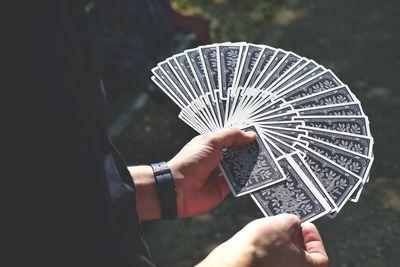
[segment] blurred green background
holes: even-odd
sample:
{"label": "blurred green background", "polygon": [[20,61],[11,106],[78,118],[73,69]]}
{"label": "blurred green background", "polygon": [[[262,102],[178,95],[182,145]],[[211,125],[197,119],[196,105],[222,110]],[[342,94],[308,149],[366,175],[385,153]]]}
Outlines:
{"label": "blurred green background", "polygon": [[[324,239],[331,262],[330,266],[338,267],[355,266],[399,266],[400,254],[400,147],[398,139],[400,135],[400,88],[400,15],[400,2],[395,0],[379,1],[375,0],[357,1],[294,1],[226,0],[203,1],[197,0],[173,0],[173,7],[185,14],[206,16],[210,21],[212,42],[243,41],[264,44],[292,51],[311,59],[333,70],[342,81],[348,85],[361,101],[365,112],[370,118],[372,135],[375,139],[375,160],[371,173],[371,177],[358,203],[349,203],[334,220],[322,218],[316,222]],[[145,229],[151,250],[158,266],[191,266],[198,262],[217,245],[227,239],[250,221],[263,215],[249,197],[234,199],[230,197],[219,207],[210,213],[189,219],[145,224]],[[177,118],[179,111],[170,100],[158,101],[148,98],[140,109],[136,109],[124,130],[114,136],[115,143],[130,164],[145,164],[171,158],[196,133]]]}

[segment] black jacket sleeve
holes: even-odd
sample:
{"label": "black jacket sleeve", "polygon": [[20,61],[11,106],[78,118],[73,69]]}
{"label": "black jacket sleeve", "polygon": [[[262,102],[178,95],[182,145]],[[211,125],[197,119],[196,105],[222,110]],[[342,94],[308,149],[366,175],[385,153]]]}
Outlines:
{"label": "black jacket sleeve", "polygon": [[90,21],[83,2],[53,0],[42,6],[42,1],[11,8],[2,8],[12,14],[7,36],[2,36],[10,45],[7,51],[10,59],[6,76],[12,83],[4,97],[10,105],[8,120],[3,122],[7,127],[7,147],[2,150],[7,157],[6,168],[10,174],[2,175],[3,187],[7,192],[2,217],[7,234],[3,240],[7,245],[6,253],[10,260],[7,266],[79,266],[153,266],[143,238],[135,207],[135,189],[125,165],[108,140],[106,134],[105,108],[104,93],[100,81],[101,68],[98,67]]}

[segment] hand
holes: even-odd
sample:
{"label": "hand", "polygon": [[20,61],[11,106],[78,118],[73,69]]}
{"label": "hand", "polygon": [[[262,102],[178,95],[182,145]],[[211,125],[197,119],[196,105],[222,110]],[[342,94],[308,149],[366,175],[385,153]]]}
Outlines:
{"label": "hand", "polygon": [[250,223],[230,239],[219,246],[208,255],[206,259],[201,262],[198,267],[204,266],[243,267],[249,266],[266,267],[303,267],[307,266],[314,267],[324,267],[328,265],[328,257],[325,251],[321,237],[316,227],[310,223],[304,223],[301,229],[304,241],[300,241],[299,234],[299,218],[293,215],[283,214],[273,217],[265,218],[256,220]]}
{"label": "hand", "polygon": [[233,146],[245,145],[255,140],[255,132],[244,132],[238,129],[227,129],[218,132],[198,136],[194,138],[186,145],[182,149],[173,159],[168,162],[170,168],[174,179],[177,192],[177,205],[179,217],[188,217],[200,214],[208,211],[215,207],[222,202],[229,192],[229,188],[221,172],[218,167],[221,157],[223,149]]}
{"label": "hand", "polygon": [[[235,145],[245,145],[255,140],[255,133],[251,132],[246,133],[238,129],[227,129],[216,133],[212,133],[195,137],[186,145],[182,149],[168,164],[173,176],[177,193],[177,211],[179,217],[190,217],[208,211],[218,205],[229,193],[229,189],[222,174],[217,166],[220,162],[223,149]],[[133,179],[136,190],[136,207],[139,218],[141,221],[161,219],[161,208],[152,168],[143,164],[142,166],[132,166],[128,167]]]}

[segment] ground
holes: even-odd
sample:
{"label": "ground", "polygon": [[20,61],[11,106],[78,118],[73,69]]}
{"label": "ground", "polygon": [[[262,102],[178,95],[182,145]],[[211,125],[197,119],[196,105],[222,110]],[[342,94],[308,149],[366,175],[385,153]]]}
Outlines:
{"label": "ground", "polygon": [[[213,41],[244,41],[265,44],[293,51],[300,55],[310,58],[331,69],[348,85],[360,100],[365,112],[369,116],[372,135],[375,139],[375,161],[371,171],[370,183],[366,187],[358,203],[349,203],[334,220],[322,218],[316,222],[324,239],[333,267],[359,266],[384,267],[399,266],[400,245],[398,241],[400,234],[400,146],[398,142],[400,109],[398,104],[400,100],[400,18],[399,14],[400,6],[397,0],[377,1],[348,1],[344,0],[328,1],[273,1],[251,0],[242,1],[216,0],[212,1],[174,0],[174,7],[186,13],[206,16],[211,20]],[[211,250],[252,220],[263,215],[248,197],[234,198],[230,197],[220,207],[209,213],[190,219],[145,224],[145,231],[154,257],[159,266],[191,266],[202,259]],[[177,118],[179,110],[165,97],[149,98],[143,108],[136,110],[126,129],[115,137],[116,144],[130,163],[143,164],[171,158],[196,133]]]}

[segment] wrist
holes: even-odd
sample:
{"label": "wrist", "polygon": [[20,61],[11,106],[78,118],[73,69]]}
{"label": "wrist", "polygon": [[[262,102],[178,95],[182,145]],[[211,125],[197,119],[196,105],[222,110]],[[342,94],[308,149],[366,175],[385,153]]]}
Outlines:
{"label": "wrist", "polygon": [[182,186],[182,182],[184,177],[181,171],[180,164],[174,161],[174,159],[173,159],[169,161],[168,160],[167,164],[171,172],[175,182],[176,187],[177,185]]}
{"label": "wrist", "polygon": [[135,185],[136,193],[136,208],[140,221],[151,220],[161,219],[161,207],[154,176],[152,168],[150,166],[141,166],[127,167],[133,179]]}

